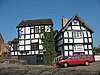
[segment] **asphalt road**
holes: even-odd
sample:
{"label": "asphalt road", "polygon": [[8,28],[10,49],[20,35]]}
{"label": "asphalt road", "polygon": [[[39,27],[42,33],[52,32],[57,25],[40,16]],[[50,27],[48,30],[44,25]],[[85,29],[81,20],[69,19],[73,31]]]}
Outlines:
{"label": "asphalt road", "polygon": [[90,66],[85,66],[81,65],[77,66],[72,66],[65,68],[61,67],[63,68],[53,68],[52,66],[42,65],[25,65],[11,64],[0,64],[0,75],[100,75],[100,62],[93,62],[95,63],[91,63]]}

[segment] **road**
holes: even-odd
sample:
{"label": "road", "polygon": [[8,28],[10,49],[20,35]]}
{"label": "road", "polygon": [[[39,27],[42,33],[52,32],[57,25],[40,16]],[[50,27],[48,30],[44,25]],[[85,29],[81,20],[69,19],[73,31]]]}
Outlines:
{"label": "road", "polygon": [[100,62],[93,62],[95,63],[91,63],[90,66],[81,66],[83,65],[77,66],[72,66],[65,68],[52,68],[54,67],[50,66],[45,65],[47,66],[43,65],[25,65],[11,64],[0,64],[0,75],[100,75]]}

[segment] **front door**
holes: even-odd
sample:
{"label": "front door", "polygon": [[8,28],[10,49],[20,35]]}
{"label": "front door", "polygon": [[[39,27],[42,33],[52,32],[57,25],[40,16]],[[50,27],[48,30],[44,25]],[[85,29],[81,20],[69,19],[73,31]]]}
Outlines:
{"label": "front door", "polygon": [[42,65],[43,63],[43,55],[38,55],[37,54],[36,59],[38,65]]}

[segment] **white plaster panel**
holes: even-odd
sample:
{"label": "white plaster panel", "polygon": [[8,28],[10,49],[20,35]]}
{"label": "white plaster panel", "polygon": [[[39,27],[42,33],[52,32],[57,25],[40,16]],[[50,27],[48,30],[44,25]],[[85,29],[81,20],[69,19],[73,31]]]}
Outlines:
{"label": "white plaster panel", "polygon": [[20,39],[24,39],[24,35],[22,35],[18,38]]}
{"label": "white plaster panel", "polygon": [[39,39],[39,42],[40,44],[43,43],[41,39]]}
{"label": "white plaster panel", "polygon": [[86,44],[88,42],[87,38],[84,38]]}
{"label": "white plaster panel", "polygon": [[44,53],[39,53],[42,54]]}
{"label": "white plaster panel", "polygon": [[88,51],[85,51],[86,56],[88,53]]}
{"label": "white plaster panel", "polygon": [[82,26],[81,27],[82,30],[86,30],[86,28]]}
{"label": "white plaster panel", "polygon": [[17,55],[17,52],[15,52],[15,55]]}
{"label": "white plaster panel", "polygon": [[69,39],[69,43],[73,43],[73,39]]}
{"label": "white plaster panel", "polygon": [[11,46],[11,51],[13,51],[13,48]]}
{"label": "white plaster panel", "polygon": [[68,56],[68,51],[64,51],[65,56]]}
{"label": "white plaster panel", "polygon": [[39,34],[35,34],[35,38],[39,38]]}
{"label": "white plaster panel", "polygon": [[89,42],[92,42],[92,40],[93,39],[89,38]]}
{"label": "white plaster panel", "polygon": [[31,29],[31,33],[34,33],[34,29]]}
{"label": "white plaster panel", "polygon": [[68,37],[67,31],[64,32],[64,37]]}
{"label": "white plaster panel", "polygon": [[71,30],[71,26],[68,26],[67,30]]}
{"label": "white plaster panel", "polygon": [[11,52],[11,55],[14,55],[14,52]]}
{"label": "white plaster panel", "polygon": [[52,26],[45,26],[45,32],[50,32],[50,27]]}
{"label": "white plaster panel", "polygon": [[83,31],[84,37],[87,37],[86,31]]}
{"label": "white plaster panel", "polygon": [[36,52],[35,50],[35,54],[39,54],[38,49]]}
{"label": "white plaster panel", "polygon": [[19,46],[19,50],[24,50],[24,46]]}
{"label": "white plaster panel", "polygon": [[34,54],[34,51],[32,51],[32,54]]}
{"label": "white plaster panel", "polygon": [[30,35],[26,35],[25,37],[26,39],[30,39]]}
{"label": "white plaster panel", "polygon": [[29,54],[30,56],[31,52],[30,50],[28,54]]}
{"label": "white plaster panel", "polygon": [[26,27],[26,32],[25,30],[26,34],[30,34],[30,27]]}
{"label": "white plaster panel", "polygon": [[91,49],[90,51],[89,49],[89,54],[92,55],[93,54]]}
{"label": "white plaster panel", "polygon": [[25,40],[25,44],[30,44],[30,40]]}
{"label": "white plaster panel", "polygon": [[74,39],[74,43],[83,43],[83,39]]}
{"label": "white plaster panel", "polygon": [[87,46],[89,47],[87,48],[92,49],[92,46],[90,45]]}
{"label": "white plaster panel", "polygon": [[40,38],[44,38],[44,34],[40,34]]}
{"label": "white plaster panel", "polygon": [[75,30],[80,30],[80,26],[72,26],[72,29]]}
{"label": "white plaster panel", "polygon": [[72,50],[73,49],[71,44],[70,46],[69,44],[69,50]]}
{"label": "white plaster panel", "polygon": [[20,32],[20,34],[24,34],[25,32],[24,28],[19,28]]}
{"label": "white plaster panel", "polygon": [[21,54],[24,55],[26,55],[26,53]]}
{"label": "white plaster panel", "polygon": [[25,50],[31,50],[31,49],[30,45],[26,45],[25,48]]}
{"label": "white plaster panel", "polygon": [[24,40],[22,40],[20,41],[19,42],[20,45],[24,45]]}
{"label": "white plaster panel", "polygon": [[68,46],[64,46],[64,50],[68,50]]}
{"label": "white plaster panel", "polygon": [[87,45],[84,45],[84,49],[87,49]]}
{"label": "white plaster panel", "polygon": [[69,55],[72,56],[73,55],[73,51],[69,51]]}
{"label": "white plaster panel", "polygon": [[31,34],[31,39],[33,39],[34,38],[34,34]]}
{"label": "white plaster panel", "polygon": [[69,33],[69,37],[72,37],[72,32],[71,31],[67,32]]}
{"label": "white plaster panel", "polygon": [[68,43],[68,39],[64,39],[64,43]]}
{"label": "white plaster panel", "polygon": [[91,37],[91,35],[89,31],[88,32],[88,37]]}
{"label": "white plaster panel", "polygon": [[36,39],[31,41],[33,42],[31,43],[38,42],[38,39]]}
{"label": "white plaster panel", "polygon": [[43,45],[39,45],[39,49],[43,49]]}

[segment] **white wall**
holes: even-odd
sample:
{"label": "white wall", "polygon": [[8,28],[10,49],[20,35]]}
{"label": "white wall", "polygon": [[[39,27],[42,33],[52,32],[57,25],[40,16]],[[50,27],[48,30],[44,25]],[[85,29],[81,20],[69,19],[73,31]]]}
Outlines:
{"label": "white wall", "polygon": [[83,31],[84,37],[87,37],[87,35],[86,31]]}
{"label": "white wall", "polygon": [[80,26],[72,26],[72,29],[75,30],[80,30]]}
{"label": "white wall", "polygon": [[25,34],[30,34],[30,27],[26,27],[25,29],[26,29],[25,33],[26,32]]}
{"label": "white wall", "polygon": [[100,61],[100,55],[95,55],[94,57],[95,61]]}

